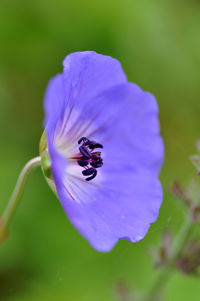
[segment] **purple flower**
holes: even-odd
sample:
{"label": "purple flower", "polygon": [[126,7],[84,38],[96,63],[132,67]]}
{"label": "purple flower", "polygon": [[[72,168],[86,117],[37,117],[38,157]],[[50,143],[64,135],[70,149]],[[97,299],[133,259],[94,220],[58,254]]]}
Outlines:
{"label": "purple flower", "polygon": [[119,62],[115,59],[90,51],[73,53],[65,58],[63,63],[64,69],[63,73],[56,76],[49,83],[45,98],[45,126],[47,138],[48,150],[50,155],[52,175],[52,180],[55,185],[57,194],[66,213],[72,223],[91,244],[95,248],[100,251],[108,251],[116,244],[119,239],[127,239],[132,242],[136,242],[144,238],[151,223],[157,219],[159,210],[162,200],[162,191],[158,176],[163,160],[163,143],[159,133],[158,108],[155,98],[149,93],[143,91],[135,84],[128,82]]}

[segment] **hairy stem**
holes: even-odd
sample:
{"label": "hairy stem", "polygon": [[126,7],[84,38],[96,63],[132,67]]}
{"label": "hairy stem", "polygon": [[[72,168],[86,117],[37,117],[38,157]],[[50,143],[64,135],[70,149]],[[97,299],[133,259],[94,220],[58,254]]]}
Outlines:
{"label": "hairy stem", "polygon": [[40,156],[35,158],[31,159],[24,167],[21,172],[17,181],[16,185],[9,202],[7,206],[0,219],[0,242],[4,240],[5,239],[9,224],[13,217],[20,199],[22,195],[25,183],[29,173],[33,168],[40,165],[41,164],[41,160]]}

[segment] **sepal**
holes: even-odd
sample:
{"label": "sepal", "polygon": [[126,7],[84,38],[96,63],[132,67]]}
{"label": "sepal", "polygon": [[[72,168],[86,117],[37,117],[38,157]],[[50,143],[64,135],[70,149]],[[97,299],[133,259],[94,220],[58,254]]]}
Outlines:
{"label": "sepal", "polygon": [[57,197],[57,193],[54,180],[53,177],[51,167],[51,159],[48,150],[48,146],[46,136],[46,132],[44,131],[41,137],[39,146],[39,150],[41,158],[41,165],[44,176],[48,184],[53,191],[56,195]]}

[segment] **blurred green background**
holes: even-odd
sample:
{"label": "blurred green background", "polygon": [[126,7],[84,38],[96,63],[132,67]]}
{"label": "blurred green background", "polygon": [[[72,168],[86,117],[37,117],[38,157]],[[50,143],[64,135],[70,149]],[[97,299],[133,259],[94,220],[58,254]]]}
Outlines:
{"label": "blurred green background", "polygon": [[[200,0],[194,0],[148,0],[103,0],[99,1],[79,0],[59,0],[55,1],[47,0],[1,0],[0,5],[0,169],[0,211],[2,211],[9,198],[19,172],[25,162],[38,154],[38,143],[42,131],[43,109],[43,95],[49,78],[62,70],[61,62],[68,53],[83,50],[92,50],[118,58],[121,62],[129,80],[137,83],[144,89],[156,94],[160,109],[161,128],[165,143],[165,162],[161,176],[164,189],[164,200],[158,221],[152,226],[146,238],[135,245],[123,240],[109,253],[99,253],[92,249],[87,242],[69,223],[59,203],[48,187],[39,169],[34,171],[29,180],[17,214],[13,220],[9,240],[0,247],[0,300],[25,301],[55,300],[60,301],[116,301],[116,285],[121,281],[136,290],[147,289],[157,274],[147,250],[152,246],[158,245],[162,230],[167,227],[176,233],[182,221],[182,213],[178,202],[168,191],[174,179],[180,179],[185,185],[196,172],[188,160],[189,155],[195,153],[195,141],[200,135],[200,124],[199,120],[200,102]],[[165,300],[200,300],[200,283],[198,279],[176,273],[171,279],[165,291]]]}

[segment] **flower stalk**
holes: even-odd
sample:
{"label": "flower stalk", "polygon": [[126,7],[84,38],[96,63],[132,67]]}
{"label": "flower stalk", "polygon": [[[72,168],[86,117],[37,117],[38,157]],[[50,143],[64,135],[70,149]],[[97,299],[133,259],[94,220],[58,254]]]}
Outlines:
{"label": "flower stalk", "polygon": [[174,264],[179,256],[180,256],[186,244],[191,237],[195,227],[194,221],[186,216],[186,218],[183,223],[179,232],[175,238],[174,241],[174,245],[173,243],[171,253],[168,261],[165,265],[161,270],[160,273],[150,289],[147,293],[145,300],[152,301],[159,300],[160,295],[165,286],[172,275],[174,270]]}
{"label": "flower stalk", "polygon": [[18,179],[14,190],[9,201],[7,206],[0,219],[0,242],[4,241],[7,236],[8,231],[8,227],[13,217],[23,192],[24,186],[29,173],[35,167],[41,165],[41,159],[40,157],[36,157],[32,159],[24,166],[24,167],[21,172]]}

